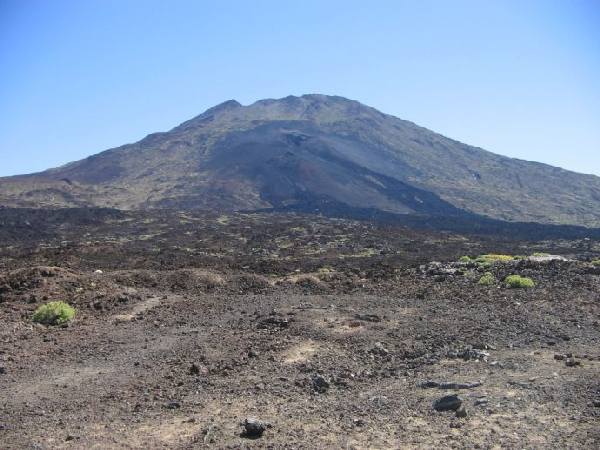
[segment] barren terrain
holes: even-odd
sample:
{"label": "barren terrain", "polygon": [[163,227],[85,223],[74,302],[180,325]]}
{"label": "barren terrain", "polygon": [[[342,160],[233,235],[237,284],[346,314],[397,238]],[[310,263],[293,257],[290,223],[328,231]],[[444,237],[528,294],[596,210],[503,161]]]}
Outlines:
{"label": "barren terrain", "polygon": [[[498,237],[478,237],[418,231],[357,221],[287,214],[218,214],[165,211],[119,213],[110,210],[23,212],[3,209],[0,229],[0,446],[4,449],[96,448],[100,449],[293,448],[599,448],[600,433],[600,267],[591,263],[600,256],[600,242],[590,240],[517,241]],[[76,319],[64,328],[34,324],[30,318],[36,307],[49,300],[65,300],[77,308]],[[486,267],[474,262],[457,262],[464,255],[477,256],[488,252],[524,256]],[[501,281],[511,273],[531,277],[537,285],[530,289],[510,289]],[[463,405],[458,411],[435,411],[433,401],[457,393]],[[252,417],[269,424],[260,437],[244,436],[242,422]],[[478,279],[488,270],[499,280],[491,286],[479,286]],[[547,252],[563,258],[529,255]]]}

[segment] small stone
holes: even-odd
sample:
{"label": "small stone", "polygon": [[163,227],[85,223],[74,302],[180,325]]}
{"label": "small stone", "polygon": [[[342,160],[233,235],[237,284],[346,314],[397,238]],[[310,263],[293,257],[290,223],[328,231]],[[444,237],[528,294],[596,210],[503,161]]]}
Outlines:
{"label": "small stone", "polygon": [[376,342],[374,346],[370,351],[370,353],[375,355],[382,356],[386,356],[389,354],[389,350],[387,350],[381,342]]}
{"label": "small stone", "polygon": [[479,381],[475,381],[477,382],[465,383],[443,383],[439,386],[444,389],[473,389],[481,386],[483,384]]}
{"label": "small stone", "polygon": [[330,385],[329,381],[322,376],[318,374],[317,374],[312,377],[312,386],[314,391],[320,393],[325,393],[329,389]]}
{"label": "small stone", "polygon": [[265,430],[270,427],[270,424],[259,420],[255,418],[246,418],[243,424],[244,428],[243,435],[244,437],[253,438],[257,438],[261,437]]}
{"label": "small stone", "polygon": [[176,401],[172,401],[168,403],[167,403],[166,407],[169,409],[177,409],[181,407],[181,406],[180,402]]}
{"label": "small stone", "polygon": [[444,381],[440,382],[433,381],[429,379],[428,381],[422,382],[419,386],[423,388],[438,388],[448,390],[469,389],[473,389],[479,387],[482,383],[478,381],[469,383],[449,382]]}
{"label": "small stone", "polygon": [[258,324],[257,328],[262,329],[281,329],[288,328],[290,321],[288,318],[283,318],[275,316],[271,316],[260,321]]}
{"label": "small stone", "polygon": [[433,402],[433,408],[437,411],[455,411],[461,407],[462,403],[462,399],[456,395],[448,395],[438,399]]}
{"label": "small stone", "polygon": [[365,421],[362,419],[358,418],[354,418],[353,421],[353,425],[356,427],[363,427],[365,425]]}
{"label": "small stone", "polygon": [[467,412],[465,407],[463,406],[465,405],[461,405],[456,411],[456,417],[460,418],[464,418],[467,417]]}
{"label": "small stone", "polygon": [[382,406],[388,403],[388,398],[385,396],[381,395],[377,395],[370,398],[369,401],[377,405],[378,406]]}
{"label": "small stone", "polygon": [[381,318],[377,315],[373,314],[355,314],[354,317],[355,319],[370,322],[381,322]]}
{"label": "small stone", "polygon": [[204,440],[203,438],[204,443],[214,443],[215,441],[215,436],[218,432],[218,428],[216,424],[212,424],[205,428],[202,433],[204,434]]}
{"label": "small stone", "polygon": [[475,399],[474,405],[477,406],[483,405],[487,405],[489,402],[487,398],[483,397],[484,398],[480,398],[476,400]]}
{"label": "small stone", "polygon": [[560,361],[564,360],[565,358],[565,356],[561,354],[555,354],[554,357],[555,360]]}
{"label": "small stone", "polygon": [[565,365],[568,367],[573,367],[580,366],[581,364],[581,362],[572,358],[568,358],[565,362]]}

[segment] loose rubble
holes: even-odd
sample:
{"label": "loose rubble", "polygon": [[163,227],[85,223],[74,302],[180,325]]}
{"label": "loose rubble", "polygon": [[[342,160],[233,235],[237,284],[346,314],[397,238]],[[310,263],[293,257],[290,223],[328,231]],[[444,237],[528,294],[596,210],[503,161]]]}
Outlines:
{"label": "loose rubble", "polygon": [[[598,374],[600,370],[600,268],[589,263],[600,258],[600,242],[579,240],[513,241],[496,236],[478,237],[424,231],[316,216],[230,213],[226,219],[206,213],[155,210],[152,214],[85,212],[85,221],[65,223],[64,217],[39,221],[39,233],[20,235],[3,228],[7,215],[0,221],[0,438],[2,448],[324,448],[566,448],[596,449],[600,440]],[[30,315],[40,304],[62,299],[77,309],[77,317],[67,329],[32,324]],[[534,289],[510,290],[501,282],[512,273],[536,280]],[[538,251],[565,256],[542,261],[527,257]],[[493,262],[476,260],[482,254],[514,255]],[[481,285],[477,282],[486,271],[492,273],[496,284]]]}

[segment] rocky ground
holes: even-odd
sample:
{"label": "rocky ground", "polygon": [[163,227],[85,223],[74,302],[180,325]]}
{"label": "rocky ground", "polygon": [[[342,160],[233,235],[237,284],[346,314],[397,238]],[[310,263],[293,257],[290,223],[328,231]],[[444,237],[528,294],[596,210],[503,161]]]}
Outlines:
{"label": "rocky ground", "polygon": [[[546,448],[597,448],[600,440],[600,267],[590,263],[600,255],[600,243],[591,240],[527,242],[414,231],[359,222],[290,215],[225,215],[155,212],[151,214],[101,212],[69,220],[61,216],[13,216],[0,223],[0,318],[0,446],[7,449],[86,448]],[[63,327],[34,324],[30,316],[41,303],[63,299],[78,309],[75,321]],[[458,261],[461,256],[486,253],[524,255],[518,259],[487,265]],[[511,273],[533,278],[537,286],[530,289],[509,289],[502,280]],[[498,281],[488,287],[477,284],[481,274],[490,271]],[[563,256],[526,258],[538,251]]]}

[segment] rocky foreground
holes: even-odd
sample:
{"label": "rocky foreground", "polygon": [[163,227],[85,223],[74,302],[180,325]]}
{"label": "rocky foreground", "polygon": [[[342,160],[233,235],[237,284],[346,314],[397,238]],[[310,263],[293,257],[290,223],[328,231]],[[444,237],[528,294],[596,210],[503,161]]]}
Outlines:
{"label": "rocky foreground", "polygon": [[[596,241],[528,242],[503,241],[375,227],[366,223],[297,216],[167,215],[93,218],[85,223],[48,225],[46,233],[8,234],[0,251],[0,441],[5,448],[342,448],[597,448],[600,442],[600,267],[594,264],[600,249]],[[77,317],[65,327],[34,324],[30,318],[38,305],[58,298],[76,307]],[[534,288],[510,289],[503,280],[514,273],[534,280]],[[474,258],[487,252],[524,256],[485,261]],[[478,282],[487,271],[495,281],[487,286]],[[23,230],[36,226],[34,219]]]}

